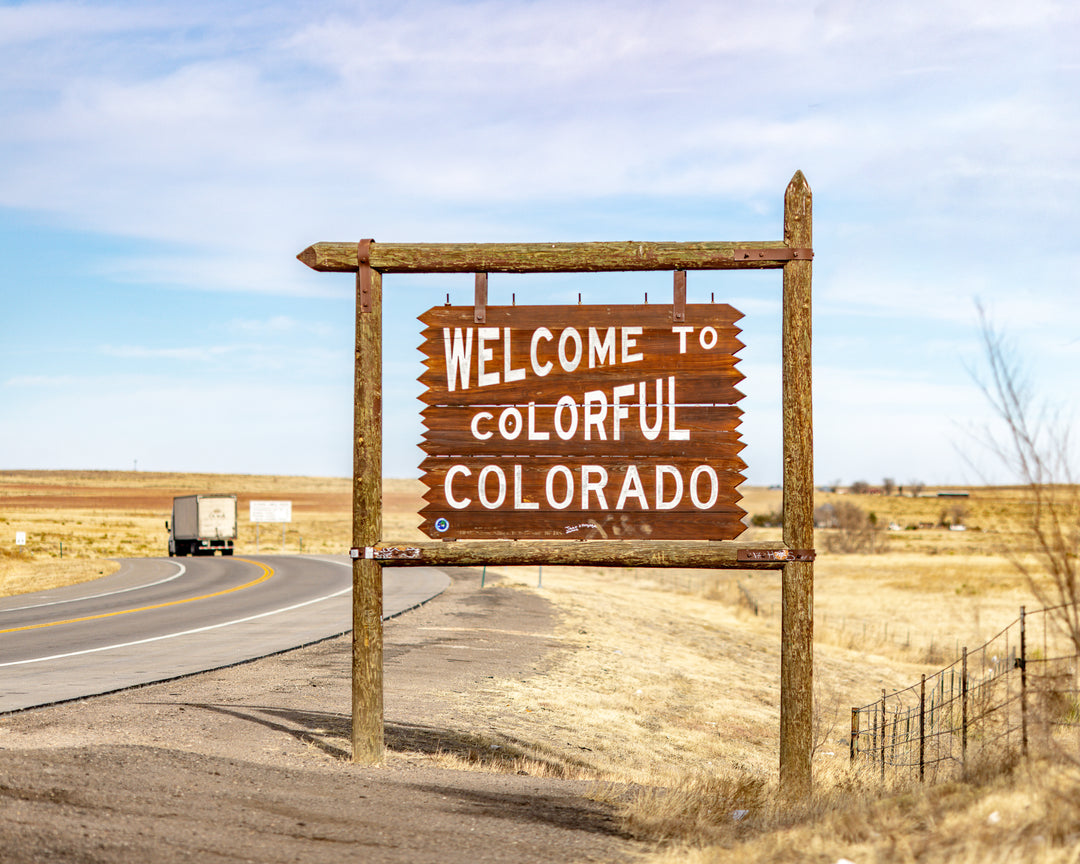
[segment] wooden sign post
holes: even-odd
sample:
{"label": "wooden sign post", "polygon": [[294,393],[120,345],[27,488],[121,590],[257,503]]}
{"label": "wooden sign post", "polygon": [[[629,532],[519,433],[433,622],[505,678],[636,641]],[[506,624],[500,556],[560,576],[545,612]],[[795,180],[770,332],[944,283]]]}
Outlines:
{"label": "wooden sign post", "polygon": [[[783,570],[780,782],[785,795],[801,799],[811,788],[813,636],[813,468],[811,382],[812,193],[800,171],[786,188],[783,242],[440,244],[315,243],[297,258],[319,272],[357,272],[353,559],[354,565],[353,761],[378,763],[383,755],[381,567],[539,564],[767,569]],[[686,305],[686,270],[783,269],[783,431],[784,529],[782,543],[736,542],[742,527],[737,487],[742,481],[739,435],[738,312],[723,304]],[[424,314],[424,480],[427,487],[422,528],[433,542],[388,544],[381,537],[381,341],[382,273],[477,273],[476,303],[471,307],[437,307]],[[673,303],[653,306],[487,307],[487,273],[637,271],[674,271]]]}

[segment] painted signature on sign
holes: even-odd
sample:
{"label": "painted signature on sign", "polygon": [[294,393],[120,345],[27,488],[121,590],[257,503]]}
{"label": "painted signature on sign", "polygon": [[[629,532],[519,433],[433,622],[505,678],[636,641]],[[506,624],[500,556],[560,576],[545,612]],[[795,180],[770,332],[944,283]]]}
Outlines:
{"label": "painted signature on sign", "polygon": [[593,523],[581,523],[581,524],[566,526],[565,533],[569,534],[582,529],[594,529],[598,527]]}

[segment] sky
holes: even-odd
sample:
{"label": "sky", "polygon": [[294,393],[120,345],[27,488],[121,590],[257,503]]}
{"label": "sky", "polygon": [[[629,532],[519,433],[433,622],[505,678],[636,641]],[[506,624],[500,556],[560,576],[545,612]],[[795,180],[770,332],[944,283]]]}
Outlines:
{"label": "sky", "polygon": [[[351,472],[354,277],[309,271],[294,256],[317,241],[448,242],[780,240],[784,190],[796,170],[803,170],[814,194],[813,353],[816,482],[1006,483],[1012,478],[976,440],[992,416],[976,381],[983,366],[977,302],[1023,361],[1033,388],[1069,418],[1075,411],[1080,332],[1075,276],[1080,266],[1080,4],[1042,0],[908,0],[904,3],[822,2],[492,2],[31,2],[0,5],[0,469],[56,468],[348,476]],[[689,274],[689,299],[728,301],[743,313],[743,431],[749,483],[781,482],[780,271]],[[421,313],[434,304],[472,302],[471,276],[385,276],[384,475],[418,476]],[[670,273],[490,277],[490,302],[630,302],[671,295]]]}

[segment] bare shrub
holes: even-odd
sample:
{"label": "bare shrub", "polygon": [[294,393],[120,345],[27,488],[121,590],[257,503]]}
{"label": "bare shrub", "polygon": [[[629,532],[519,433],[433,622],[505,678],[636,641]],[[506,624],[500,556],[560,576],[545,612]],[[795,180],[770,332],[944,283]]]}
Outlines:
{"label": "bare shrub", "polygon": [[767,513],[762,513],[754,514],[751,518],[751,525],[755,527],[781,527],[783,524],[783,512],[780,510]]}
{"label": "bare shrub", "polygon": [[991,325],[982,307],[978,307],[987,377],[975,378],[1001,424],[1002,432],[985,432],[984,441],[991,453],[1023,482],[1030,494],[1026,524],[1021,541],[1003,550],[1016,568],[1026,576],[1035,596],[1053,611],[1054,620],[1080,653],[1080,583],[1076,567],[1080,550],[1080,490],[1077,486],[1068,427],[1056,409],[1037,404],[1021,363],[1002,334]]}
{"label": "bare shrub", "polygon": [[957,502],[953,504],[948,508],[941,511],[939,518],[939,526],[943,527],[958,526],[964,525],[964,521],[969,514],[969,510],[965,504]]}
{"label": "bare shrub", "polygon": [[816,528],[823,529],[835,528],[838,527],[836,519],[835,506],[830,503],[826,503],[815,508],[814,513],[814,524]]}
{"label": "bare shrub", "polygon": [[883,545],[880,531],[876,524],[876,518],[850,501],[840,501],[833,505],[833,520],[836,527],[826,534],[826,547],[828,551],[845,554],[860,553],[873,553],[881,551]]}

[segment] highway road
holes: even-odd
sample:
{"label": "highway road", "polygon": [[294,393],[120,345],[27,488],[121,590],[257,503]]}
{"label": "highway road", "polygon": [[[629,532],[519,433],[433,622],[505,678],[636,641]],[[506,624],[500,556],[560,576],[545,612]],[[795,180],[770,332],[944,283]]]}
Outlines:
{"label": "highway road", "polygon": [[[117,573],[88,583],[0,599],[0,713],[85,697],[235,664],[348,632],[351,628],[351,562],[342,556],[241,556],[123,560]],[[443,572],[428,568],[385,568],[383,619],[417,606],[444,590],[450,581]]]}

